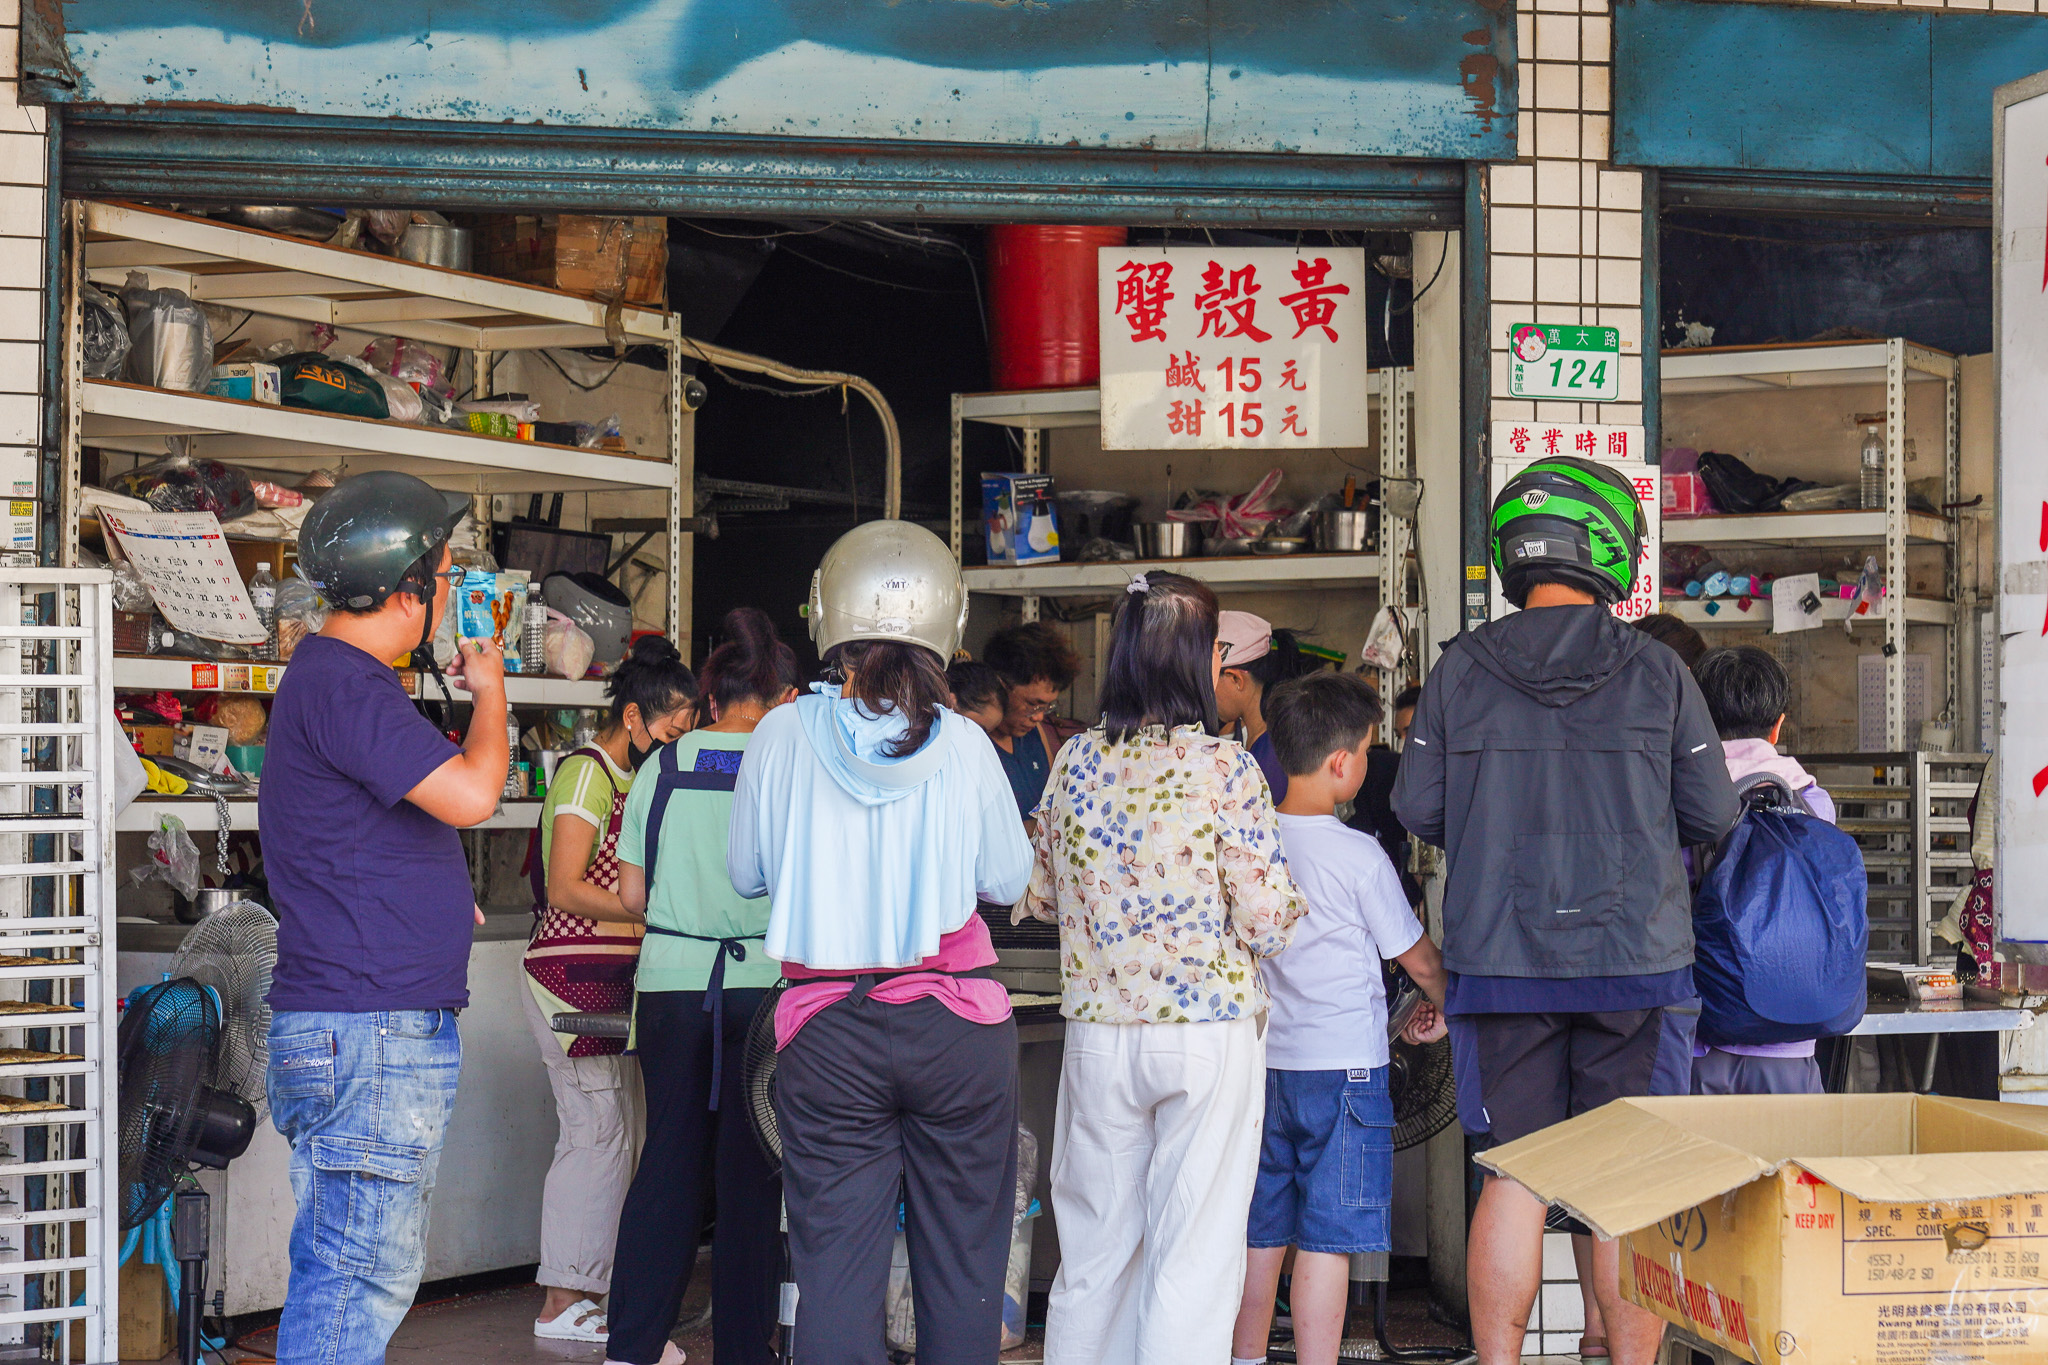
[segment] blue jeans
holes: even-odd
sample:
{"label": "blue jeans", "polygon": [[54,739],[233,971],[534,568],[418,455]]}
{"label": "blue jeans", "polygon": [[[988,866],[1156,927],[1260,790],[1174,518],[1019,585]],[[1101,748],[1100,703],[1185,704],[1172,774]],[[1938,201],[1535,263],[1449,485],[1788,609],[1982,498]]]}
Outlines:
{"label": "blue jeans", "polygon": [[1350,1070],[1267,1070],[1262,1146],[1248,1226],[1248,1246],[1263,1249],[1293,1246],[1304,1252],[1347,1254],[1390,1250],[1394,1118],[1389,1087],[1389,1067]]}
{"label": "blue jeans", "polygon": [[290,1282],[278,1329],[276,1357],[279,1365],[382,1365],[389,1339],[411,1305],[423,1272],[430,1199],[460,1072],[461,1046],[453,1010],[359,1013],[275,1012],[270,1029],[268,1092],[274,1124],[292,1146],[291,1179],[297,1208],[290,1243]]}

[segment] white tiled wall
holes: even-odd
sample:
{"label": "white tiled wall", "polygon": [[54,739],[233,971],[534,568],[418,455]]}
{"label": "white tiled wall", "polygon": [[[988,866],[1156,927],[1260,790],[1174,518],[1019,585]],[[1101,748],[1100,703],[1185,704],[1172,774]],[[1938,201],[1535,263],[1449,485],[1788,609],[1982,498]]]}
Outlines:
{"label": "white tiled wall", "polygon": [[1576,1354],[1584,1321],[1584,1311],[1568,1234],[1556,1231],[1544,1232],[1542,1285],[1528,1325],[1523,1352],[1524,1356],[1555,1356]]}
{"label": "white tiled wall", "polygon": [[[1492,402],[1494,419],[1636,423],[1641,421],[1643,181],[1638,172],[1611,166],[1612,0],[1521,0],[1517,21],[1521,104],[1516,161],[1489,168]],[[1518,400],[1508,396],[1506,328],[1520,321],[1612,326],[1619,329],[1624,356],[1621,402],[1606,405]],[[1829,0],[1835,2],[2048,13],[2048,0]]]}
{"label": "white tiled wall", "polygon": [[1630,423],[1641,421],[1640,364],[1624,363],[1621,401],[1615,404],[1539,403],[1507,396],[1507,327],[1522,320],[1617,327],[1625,356],[1640,356],[1643,329],[1641,315],[1642,176],[1632,171],[1610,169],[1611,0],[1534,0],[1533,7],[1517,16],[1522,101],[1517,162],[1490,168],[1493,404],[1495,418]]}
{"label": "white tiled wall", "polygon": [[0,447],[35,447],[41,443],[40,371],[43,330],[45,264],[43,258],[46,200],[45,111],[18,102],[19,0],[0,0]]}

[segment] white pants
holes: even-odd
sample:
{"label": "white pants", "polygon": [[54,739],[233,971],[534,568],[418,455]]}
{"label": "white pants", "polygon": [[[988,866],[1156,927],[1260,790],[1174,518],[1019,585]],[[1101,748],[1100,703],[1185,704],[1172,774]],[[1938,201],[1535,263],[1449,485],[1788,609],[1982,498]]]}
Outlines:
{"label": "white pants", "polygon": [[626,1055],[568,1058],[521,970],[517,985],[548,1076],[558,1119],[558,1138],[543,1190],[538,1284],[601,1296],[609,1291],[620,1213],[633,1173],[644,1121],[637,1059]]}
{"label": "white pants", "polygon": [[1062,1261],[1050,1295],[1044,1357],[1046,1365],[1226,1365],[1244,1281],[1248,1219],[1262,1136],[1265,1071],[1261,1022],[1249,1019],[1223,1023],[1109,1025],[1068,1022],[1051,1166],[1051,1187]]}

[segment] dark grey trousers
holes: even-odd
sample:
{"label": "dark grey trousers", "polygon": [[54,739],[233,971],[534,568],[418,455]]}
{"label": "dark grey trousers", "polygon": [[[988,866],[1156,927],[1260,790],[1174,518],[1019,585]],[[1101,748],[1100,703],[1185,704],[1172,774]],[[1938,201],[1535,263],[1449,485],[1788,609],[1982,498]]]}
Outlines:
{"label": "dark grey trousers", "polygon": [[799,1293],[793,1352],[802,1365],[880,1365],[885,1362],[884,1303],[898,1202],[904,1203],[920,1365],[987,1365],[998,1355],[1005,1274],[1013,1220],[1016,1154],[1017,1044],[1014,1022],[983,1026],[963,1020],[932,998],[894,1005],[848,998],[812,1017],[779,1055],[774,1083],[793,1274]]}
{"label": "dark grey trousers", "polygon": [[1782,1094],[1824,1094],[1823,1078],[1814,1057],[1761,1057],[1726,1052],[1718,1048],[1710,1048],[1707,1055],[1693,1059],[1691,1094],[1697,1095]]}

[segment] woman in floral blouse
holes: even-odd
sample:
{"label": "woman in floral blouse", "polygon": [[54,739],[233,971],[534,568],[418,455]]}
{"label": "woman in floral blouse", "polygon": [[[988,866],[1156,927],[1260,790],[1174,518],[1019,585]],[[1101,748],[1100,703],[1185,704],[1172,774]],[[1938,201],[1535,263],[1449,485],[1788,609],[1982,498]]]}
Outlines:
{"label": "woman in floral blouse", "polygon": [[1183,576],[1157,571],[1134,578],[1117,610],[1102,697],[1103,723],[1062,747],[1038,808],[1034,873],[1020,912],[1060,924],[1066,1040],[1051,1172],[1063,1261],[1049,1301],[1046,1365],[1220,1360],[1228,1356],[1264,1114],[1263,994],[1255,959],[1282,951],[1306,907],[1286,868],[1268,787],[1255,761],[1236,743],[1207,734],[1215,714],[1218,600],[1206,586]]}

